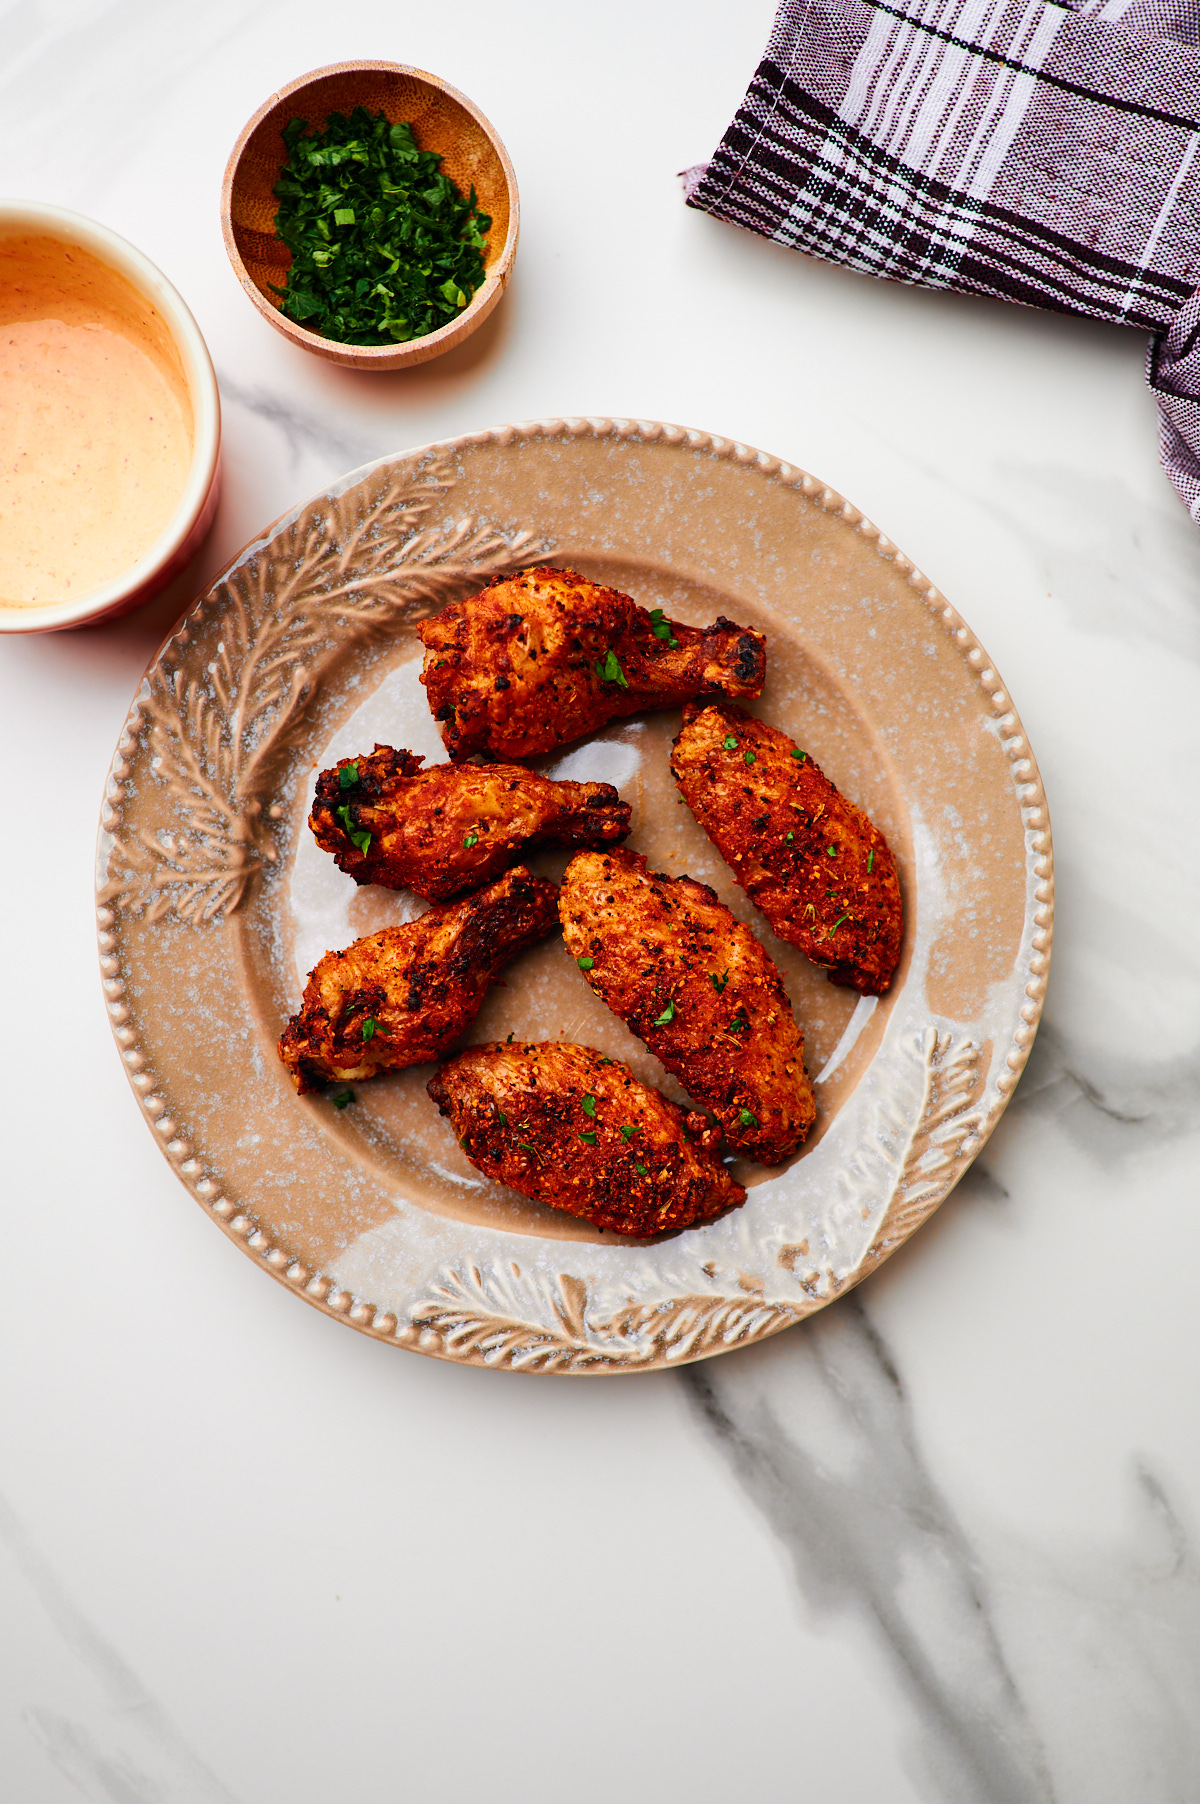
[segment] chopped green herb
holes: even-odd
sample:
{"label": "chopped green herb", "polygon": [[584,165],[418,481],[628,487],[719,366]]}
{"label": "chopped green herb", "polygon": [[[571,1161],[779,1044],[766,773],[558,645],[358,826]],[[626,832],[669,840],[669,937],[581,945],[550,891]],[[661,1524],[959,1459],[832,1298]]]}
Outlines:
{"label": "chopped green herb", "polygon": [[526,1142],[516,1142],[518,1148],[534,1155],[535,1149],[531,1144]]}
{"label": "chopped green herb", "polygon": [[843,922],[850,919],[850,915],[843,913],[828,931],[827,937],[831,937],[838,929]]}
{"label": "chopped green herb", "polygon": [[749,1108],[743,1107],[740,1112],[739,1120],[739,1124],[744,1127],[758,1127],[759,1123],[758,1119]]}
{"label": "chopped green herb", "polygon": [[790,754],[791,757],[801,763],[805,761],[807,755],[804,751],[794,747]]}
{"label": "chopped green herb", "polygon": [[589,1117],[594,1119],[596,1115],[596,1100],[594,1095],[589,1093],[584,1095],[582,1099],[581,1106],[584,1113]]}
{"label": "chopped green herb", "polygon": [[871,848],[868,855],[867,868],[868,874],[872,872],[875,853],[874,848]]}
{"label": "chopped green herb", "polygon": [[736,749],[738,745],[738,740],[734,735],[730,734],[723,740],[723,749],[730,750]]}
{"label": "chopped green herb", "polygon": [[495,1113],[496,1118],[502,1126],[508,1126],[508,1118],[505,1112],[497,1106]]}
{"label": "chopped green herb", "polygon": [[309,134],[306,120],[292,119],[282,130],[288,157],[274,191],[280,203],[274,230],[293,255],[284,288],[276,288],[284,314],[325,338],[352,344],[390,344],[425,336],[454,319],[485,278],[484,254],[492,220],[477,208],[474,188],[466,198],[442,169],[440,155],[419,149],[408,123],[389,124],[383,112],[373,115],[360,105],[349,115],[331,113],[323,127]]}
{"label": "chopped green herb", "polygon": [[370,1041],[374,1036],[377,1030],[377,1020],[372,1016],[366,1016],[362,1022],[361,1027],[361,1037],[364,1042]]}
{"label": "chopped green herb", "polygon": [[747,750],[744,754],[744,760],[747,766],[753,765],[756,761],[756,754],[752,751]]}
{"label": "chopped green herb", "polygon": [[588,1131],[579,1133],[579,1138],[584,1142],[594,1147],[597,1142],[597,1136],[595,1132]]}
{"label": "chopped green herb", "polygon": [[715,973],[710,973],[710,979],[714,988],[718,994],[723,993],[728,982],[729,974],[728,969],[724,973],[719,976]]}
{"label": "chopped green herb", "polygon": [[339,788],[344,791],[358,784],[360,780],[359,762],[355,761],[341,767],[339,775]]}
{"label": "chopped green herb", "polygon": [[328,1099],[339,1112],[356,1100],[354,1091],[348,1086],[338,1091],[331,1093]]}
{"label": "chopped green herb", "polygon": [[831,857],[837,856],[837,849],[836,845],[829,845],[826,849],[827,855]]}
{"label": "chopped green herb", "polygon": [[478,843],[479,836],[476,832],[471,832],[465,836],[462,842],[464,848],[469,849]]}
{"label": "chopped green herb", "polygon": [[790,845],[794,844],[794,831],[789,830],[785,838],[785,844]]}
{"label": "chopped green herb", "polygon": [[661,1014],[654,1021],[652,1025],[657,1027],[669,1024],[673,1021],[676,1012],[674,1000],[670,1000]]}
{"label": "chopped green herb", "polygon": [[596,661],[594,665],[597,675],[601,681],[614,683],[627,690],[629,685],[623,670],[614,652],[610,647],[603,662]]}
{"label": "chopped green herb", "polygon": [[648,1175],[648,1168],[639,1163],[634,1162],[634,1171],[640,1176],[644,1176]]}
{"label": "chopped green herb", "polygon": [[657,638],[667,642],[669,648],[674,649],[678,647],[678,640],[673,634],[670,623],[664,618],[664,612],[662,608],[651,609],[650,618],[652,630]]}
{"label": "chopped green herb", "polygon": [[621,1125],[620,1132],[625,1141],[628,1142],[634,1134],[638,1133],[642,1130],[637,1126],[633,1125]]}
{"label": "chopped green herb", "polygon": [[576,961],[578,966],[582,971],[587,971],[593,968],[595,963],[594,957],[586,956],[581,956]]}
{"label": "chopped green herb", "polygon": [[349,804],[342,803],[335,809],[335,817],[354,846],[364,854],[370,849],[371,832],[357,827],[350,813]]}

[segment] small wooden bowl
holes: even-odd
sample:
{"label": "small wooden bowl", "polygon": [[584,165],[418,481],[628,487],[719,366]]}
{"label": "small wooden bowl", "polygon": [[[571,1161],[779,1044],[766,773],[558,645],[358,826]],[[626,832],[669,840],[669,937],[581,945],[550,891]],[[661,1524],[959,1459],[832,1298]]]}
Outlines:
{"label": "small wooden bowl", "polygon": [[[244,128],[227,163],[222,190],[222,229],[228,255],[242,286],[264,317],[293,343],[337,363],[361,369],[387,370],[424,363],[459,344],[481,325],[501,298],[515,258],[519,225],[519,202],[514,170],[500,138],[484,115],[461,93],[437,77],[421,70],[388,62],[367,61],[331,65],[305,75],[272,94]],[[284,316],[272,285],[283,287],[292,260],[290,251],[273,232],[278,203],[273,191],[287,156],[281,131],[296,116],[318,127],[334,112],[349,113],[359,104],[393,122],[410,122],[420,148],[441,154],[443,170],[466,195],[474,184],[480,210],[491,217],[484,281],[459,316],[435,332],[403,343],[374,346],[350,345],[313,333]]]}

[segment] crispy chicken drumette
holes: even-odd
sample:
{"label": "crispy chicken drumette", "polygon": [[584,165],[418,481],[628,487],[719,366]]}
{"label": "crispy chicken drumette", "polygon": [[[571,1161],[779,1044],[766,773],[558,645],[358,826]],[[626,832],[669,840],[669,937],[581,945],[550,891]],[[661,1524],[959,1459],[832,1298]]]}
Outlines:
{"label": "crispy chicken drumette", "polygon": [[885,838],[858,807],[841,795],[820,769],[786,734],[737,708],[721,703],[688,707],[671,756],[672,772],[691,810],[776,933],[826,969],[832,982],[870,994],[882,994],[890,985],[900,953],[903,926],[900,891],[893,859]]}
{"label": "crispy chicken drumette", "polygon": [[300,1012],[291,1020],[278,1043],[279,1056],[290,1069],[301,1095],[335,1081],[358,1080],[438,1058],[478,1013],[490,984],[506,962],[556,926],[557,887],[518,866],[493,885],[455,904],[435,907],[414,921],[362,938],[345,950],[326,953],[308,978]]}
{"label": "crispy chicken drumette", "polygon": [[409,888],[430,901],[441,901],[482,886],[534,845],[595,846],[614,844],[629,834],[631,808],[610,784],[554,781],[516,765],[438,765],[422,771],[422,756],[378,744],[371,755],[345,760],[319,775],[310,825],[318,842],[357,883]]}
{"label": "crispy chicken drumette", "polygon": [[788,1159],[805,1137],[816,1113],[813,1092],[804,1067],[802,1038],[778,969],[755,935],[732,915],[711,889],[691,879],[648,872],[643,855],[623,850],[577,854],[565,872],[558,902],[566,946],[600,996],[652,1050],[693,1099],[715,1111],[729,1146],[767,1165]]}
{"label": "crispy chicken drumette", "polygon": [[579,1044],[546,1043],[473,1045],[444,1063],[427,1086],[431,1098],[449,1118],[466,1155],[486,1175],[530,1197],[624,1235],[646,1236],[708,1220],[745,1199],[745,1190],[733,1180],[717,1155],[721,1130],[699,1111],[689,1114],[635,1077],[627,1067]]}
{"label": "crispy chicken drumette", "polygon": [[534,565],[514,575],[495,579],[477,595],[451,604],[418,628],[426,649],[421,680],[453,761],[482,751],[503,759],[523,759],[542,754],[615,720],[648,709],[670,708],[704,692],[753,698],[761,694],[765,673],[765,641],[762,635],[721,618],[704,629],[688,627],[638,607],[630,597],[566,570]]}

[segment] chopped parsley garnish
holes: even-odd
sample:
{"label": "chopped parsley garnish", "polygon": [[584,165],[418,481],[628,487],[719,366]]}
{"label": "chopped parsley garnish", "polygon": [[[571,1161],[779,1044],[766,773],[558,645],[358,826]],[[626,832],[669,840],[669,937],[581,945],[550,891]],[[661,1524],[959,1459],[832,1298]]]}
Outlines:
{"label": "chopped parsley garnish", "polygon": [[872,872],[875,853],[874,848],[871,848],[868,855],[867,868],[868,874]]}
{"label": "chopped parsley garnish", "polygon": [[462,842],[464,848],[469,849],[478,843],[479,836],[478,833],[472,832],[466,835]]}
{"label": "chopped parsley garnish", "polygon": [[495,1115],[499,1123],[504,1126],[508,1126],[508,1118],[505,1112],[496,1106]]}
{"label": "chopped parsley garnish", "polygon": [[281,133],[289,156],[274,191],[280,203],[273,227],[293,256],[285,287],[276,289],[284,314],[325,338],[351,344],[382,345],[423,337],[455,319],[485,278],[484,256],[491,219],[477,209],[474,187],[467,198],[441,169],[441,156],[418,148],[411,127],[358,107],[349,115],[331,113],[323,127],[309,134],[306,120],[292,119]]}
{"label": "chopped parsley garnish", "polygon": [[719,975],[715,973],[710,973],[710,979],[714,988],[718,994],[723,993],[728,982],[729,974],[727,969],[723,974]]}
{"label": "chopped parsley garnish", "polygon": [[785,838],[785,844],[790,845],[794,844],[794,831],[789,830]]}
{"label": "chopped parsley garnish", "polygon": [[657,638],[666,642],[671,649],[677,648],[679,642],[673,634],[670,623],[664,618],[664,611],[661,607],[651,610],[650,617],[652,631]]}
{"label": "chopped parsley garnish", "polygon": [[648,1168],[639,1163],[634,1162],[634,1170],[637,1175],[642,1176],[648,1175]]}
{"label": "chopped parsley garnish", "polygon": [[358,761],[354,761],[341,767],[339,775],[339,786],[343,791],[353,787],[360,782],[360,773]]}
{"label": "chopped parsley garnish", "polygon": [[370,1041],[376,1033],[378,1024],[374,1016],[366,1016],[362,1022],[361,1027],[361,1037],[364,1042]]}
{"label": "chopped parsley garnish", "polygon": [[364,854],[369,850],[372,834],[368,831],[357,827],[351,816],[348,804],[342,803],[335,810],[335,818],[342,827],[352,844]]}
{"label": "chopped parsley garnish", "polygon": [[791,757],[801,763],[805,761],[807,755],[804,751],[797,748],[793,748],[790,754]]}
{"label": "chopped parsley garnish", "polygon": [[631,1139],[633,1135],[641,1131],[640,1127],[633,1125],[621,1125],[620,1132],[624,1140],[627,1142]]}
{"label": "chopped parsley garnish", "polygon": [[594,1119],[596,1115],[596,1100],[594,1095],[589,1093],[584,1095],[581,1102],[581,1106],[584,1113],[590,1118]]}
{"label": "chopped parsley garnish", "polygon": [[588,1131],[579,1133],[579,1138],[584,1142],[592,1146],[597,1145],[597,1133]]}
{"label": "chopped parsley garnish", "polygon": [[587,956],[578,957],[576,961],[579,968],[584,971],[588,971],[594,967],[595,962],[594,958]]}
{"label": "chopped parsley garnish", "polygon": [[674,1019],[676,1010],[674,1001],[670,1000],[658,1018],[651,1024],[656,1027],[670,1024]]}
{"label": "chopped parsley garnish", "polygon": [[837,849],[836,845],[829,845],[826,849],[827,855],[831,857],[837,856]]}
{"label": "chopped parsley garnish", "polygon": [[723,741],[723,749],[730,750],[736,749],[738,745],[738,740],[733,734],[729,734]]}
{"label": "chopped parsley garnish", "polygon": [[625,674],[613,650],[610,647],[603,661],[596,661],[594,665],[598,678],[602,681],[616,684],[625,689],[629,687]]}
{"label": "chopped parsley garnish", "polygon": [[339,1112],[343,1110],[350,1104],[356,1101],[355,1093],[349,1086],[330,1094],[328,1099]]}
{"label": "chopped parsley garnish", "polygon": [[757,1127],[760,1125],[758,1119],[750,1109],[743,1107],[740,1112],[739,1119],[739,1124],[744,1127]]}
{"label": "chopped parsley garnish", "polygon": [[749,750],[744,753],[744,760],[747,766],[753,765],[756,761],[756,754]]}

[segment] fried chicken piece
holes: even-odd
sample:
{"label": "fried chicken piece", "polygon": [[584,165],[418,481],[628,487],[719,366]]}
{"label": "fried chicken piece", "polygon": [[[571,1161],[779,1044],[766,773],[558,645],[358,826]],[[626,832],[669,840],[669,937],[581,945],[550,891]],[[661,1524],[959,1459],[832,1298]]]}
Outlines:
{"label": "fried chicken piece", "polygon": [[706,885],[647,871],[645,857],[629,850],[579,853],[565,871],[558,901],[566,946],[600,996],[680,1081],[691,1098],[715,1112],[729,1146],[769,1166],[787,1160],[804,1139],[815,1116],[814,1094],[804,1067],[803,1040],[781,977],[765,948]]}
{"label": "fried chicken piece", "polygon": [[441,901],[482,886],[534,845],[601,846],[624,840],[630,829],[631,807],[610,784],[554,781],[518,765],[437,765],[421,771],[423,756],[377,744],[372,755],[346,760],[320,774],[309,824],[318,842],[357,883],[409,888],[430,901]]}
{"label": "fried chicken piece", "polygon": [[721,1130],[699,1111],[688,1113],[636,1078],[627,1067],[579,1044],[539,1043],[473,1045],[443,1064],[427,1086],[429,1095],[451,1122],[465,1153],[484,1174],[535,1199],[623,1235],[646,1236],[704,1221],[745,1200],[745,1190],[733,1180],[717,1154]]}
{"label": "fried chicken piece", "polygon": [[386,1069],[399,1069],[438,1058],[478,1013],[489,986],[505,963],[556,926],[557,886],[517,866],[490,887],[455,904],[435,907],[414,921],[361,938],[346,950],[326,953],[308,977],[300,1012],[290,1021],[278,1043],[278,1055],[291,1070],[298,1093],[305,1094],[334,1081],[364,1080]]}
{"label": "fried chicken piece", "polygon": [[638,607],[628,595],[593,583],[572,571],[538,565],[491,581],[479,594],[451,604],[418,628],[427,651],[421,676],[452,761],[483,751],[501,759],[526,759],[552,750],[612,721],[648,709],[670,708],[704,692],[757,698],[765,678],[764,636],[720,618],[707,629],[688,627]]}
{"label": "fried chicken piece", "polygon": [[826,968],[830,981],[870,995],[882,994],[890,985],[900,953],[903,926],[901,898],[894,862],[886,840],[861,809],[841,795],[820,769],[785,733],[727,704],[695,705],[685,708],[683,728],[674,742],[670,766],[688,806],[779,937],[799,947],[813,962]]}

